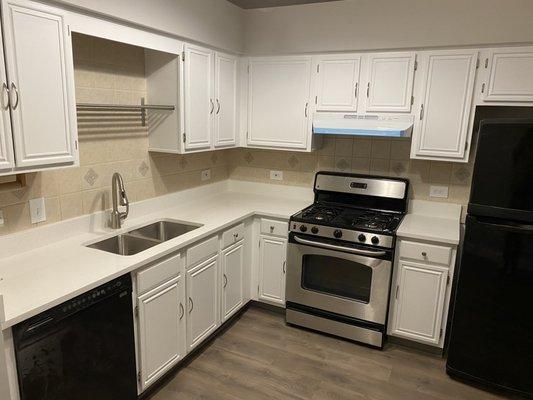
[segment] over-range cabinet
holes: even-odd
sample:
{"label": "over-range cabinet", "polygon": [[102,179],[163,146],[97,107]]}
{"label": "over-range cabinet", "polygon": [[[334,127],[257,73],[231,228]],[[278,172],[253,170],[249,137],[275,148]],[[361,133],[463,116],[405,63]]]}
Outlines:
{"label": "over-range cabinet", "polygon": [[488,119],[481,122],[467,218],[463,252],[458,277],[447,365],[447,371],[450,375],[533,397],[533,334],[533,320],[531,294],[533,282],[533,119],[515,119]]}

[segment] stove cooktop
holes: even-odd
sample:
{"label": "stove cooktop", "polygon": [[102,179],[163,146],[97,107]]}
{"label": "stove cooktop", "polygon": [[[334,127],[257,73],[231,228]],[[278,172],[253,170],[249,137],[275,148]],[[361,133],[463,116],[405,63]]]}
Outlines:
{"label": "stove cooktop", "polygon": [[340,228],[361,230],[383,234],[393,234],[398,227],[403,217],[402,214],[366,209],[347,207],[340,207],[333,205],[315,203],[293,216],[291,221],[323,225]]}

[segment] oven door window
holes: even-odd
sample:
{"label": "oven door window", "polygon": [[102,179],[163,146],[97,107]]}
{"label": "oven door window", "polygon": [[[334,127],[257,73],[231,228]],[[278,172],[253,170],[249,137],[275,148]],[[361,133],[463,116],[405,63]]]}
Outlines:
{"label": "oven door window", "polygon": [[329,256],[309,254],[303,256],[302,265],[302,287],[305,289],[359,301],[369,304],[371,292],[372,268],[350,260]]}

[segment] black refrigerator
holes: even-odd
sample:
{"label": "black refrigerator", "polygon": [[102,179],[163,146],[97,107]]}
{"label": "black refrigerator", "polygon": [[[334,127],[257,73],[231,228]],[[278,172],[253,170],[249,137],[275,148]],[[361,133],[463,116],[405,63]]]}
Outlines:
{"label": "black refrigerator", "polygon": [[495,119],[481,121],[466,224],[463,251],[458,274],[446,369],[449,375],[533,398],[533,119]]}

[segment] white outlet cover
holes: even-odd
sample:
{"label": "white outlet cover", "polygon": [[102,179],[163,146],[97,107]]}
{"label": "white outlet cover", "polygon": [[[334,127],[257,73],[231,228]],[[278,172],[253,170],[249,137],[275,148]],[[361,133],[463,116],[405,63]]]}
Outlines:
{"label": "white outlet cover", "polygon": [[280,181],[283,180],[283,171],[271,170],[270,173],[270,179],[272,180],[276,180]]}
{"label": "white outlet cover", "polygon": [[449,188],[448,186],[443,186],[431,185],[430,188],[430,194],[429,192],[430,197],[437,198],[448,198]]}
{"label": "white outlet cover", "polygon": [[32,199],[29,202],[31,223],[34,224],[46,221],[46,217],[45,202],[43,197],[40,198]]}
{"label": "white outlet cover", "polygon": [[209,169],[205,170],[204,169],[201,173],[201,180],[203,181],[210,180],[211,178],[211,170]]}

